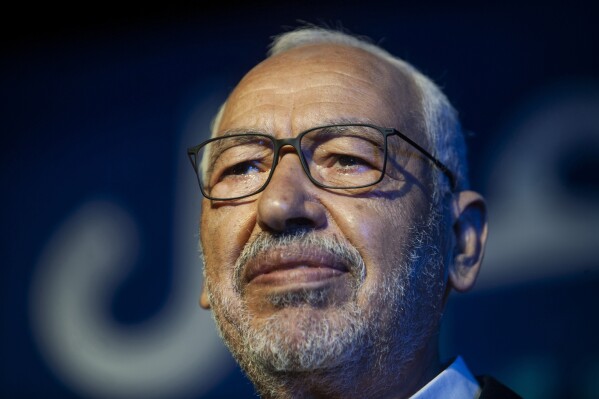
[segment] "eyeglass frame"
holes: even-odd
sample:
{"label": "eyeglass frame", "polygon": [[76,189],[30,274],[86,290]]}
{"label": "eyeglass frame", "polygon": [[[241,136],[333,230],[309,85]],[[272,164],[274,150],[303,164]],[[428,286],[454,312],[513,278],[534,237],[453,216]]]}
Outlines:
{"label": "eyeglass frame", "polygon": [[[365,123],[344,123],[342,124],[332,124],[313,127],[300,133],[292,138],[285,138],[277,139],[271,135],[260,133],[249,132],[210,138],[197,145],[187,149],[188,156],[196,174],[202,195],[208,199],[218,201],[231,201],[246,198],[264,191],[268,185],[273,175],[279,160],[280,149],[285,146],[289,145],[293,147],[299,158],[303,169],[310,181],[318,187],[330,189],[356,189],[368,187],[376,185],[383,179],[385,175],[388,152],[388,136],[396,135],[408,143],[428,159],[448,177],[452,192],[457,188],[457,179],[451,170],[443,163],[410,138],[395,128],[387,128]],[[374,129],[378,131],[383,135],[385,144],[384,153],[384,159],[380,177],[374,182],[366,185],[346,187],[335,187],[326,185],[315,180],[310,172],[304,156],[301,150],[300,144],[302,137],[309,133],[319,129],[324,129],[338,127],[351,127],[349,126],[366,127]],[[261,187],[257,191],[241,196],[229,198],[222,198],[212,197],[205,192],[201,182],[199,166],[197,162],[200,149],[210,143],[225,138],[246,136],[250,134],[254,136],[263,137],[274,143],[273,152],[273,160],[268,177]]]}

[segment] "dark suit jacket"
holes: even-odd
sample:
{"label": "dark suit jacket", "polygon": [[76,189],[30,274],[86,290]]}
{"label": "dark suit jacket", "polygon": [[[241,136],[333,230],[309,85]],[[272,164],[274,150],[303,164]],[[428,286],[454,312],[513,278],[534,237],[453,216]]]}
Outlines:
{"label": "dark suit jacket", "polygon": [[477,379],[482,389],[480,394],[479,399],[522,399],[520,396],[498,381],[491,377],[487,376],[476,376]]}

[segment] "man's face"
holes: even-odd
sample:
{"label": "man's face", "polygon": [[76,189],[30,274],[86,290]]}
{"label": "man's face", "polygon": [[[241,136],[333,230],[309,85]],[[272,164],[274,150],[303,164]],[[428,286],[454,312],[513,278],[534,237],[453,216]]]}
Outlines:
{"label": "man's face", "polygon": [[[264,192],[236,201],[203,201],[201,236],[205,265],[206,288],[220,331],[233,353],[251,377],[256,378],[257,370],[298,372],[337,367],[344,364],[369,360],[375,363],[392,356],[400,367],[426,352],[438,329],[446,279],[443,267],[446,242],[445,217],[431,202],[433,167],[394,137],[386,177],[376,186],[358,190],[329,190],[316,187],[305,174],[296,153],[284,147],[272,179]],[[380,126],[398,128],[425,147],[430,147],[423,133],[419,94],[412,81],[386,63],[361,50],[336,45],[317,45],[297,48],[268,59],[249,72],[229,97],[217,134],[242,131],[262,132],[280,138],[290,138],[311,127],[341,122],[372,123]]]}

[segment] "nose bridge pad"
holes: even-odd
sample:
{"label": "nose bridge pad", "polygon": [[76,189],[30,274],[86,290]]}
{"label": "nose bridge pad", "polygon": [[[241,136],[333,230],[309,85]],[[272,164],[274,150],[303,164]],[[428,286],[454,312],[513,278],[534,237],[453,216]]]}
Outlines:
{"label": "nose bridge pad", "polygon": [[[275,169],[281,161],[283,156],[290,153],[294,153],[297,155],[302,171],[305,173],[302,157],[301,150],[297,138],[278,139],[278,150],[276,155],[275,164],[273,167]],[[273,170],[273,177],[276,170]]]}
{"label": "nose bridge pad", "polygon": [[301,158],[301,152],[297,138],[290,138],[286,139],[281,139],[278,141],[279,145],[279,149],[278,156],[279,158],[287,153],[294,152]]}

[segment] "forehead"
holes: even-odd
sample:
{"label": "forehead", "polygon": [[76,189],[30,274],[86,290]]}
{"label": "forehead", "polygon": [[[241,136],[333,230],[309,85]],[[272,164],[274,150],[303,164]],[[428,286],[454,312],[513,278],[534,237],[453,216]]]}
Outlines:
{"label": "forehead", "polygon": [[423,123],[420,92],[412,78],[388,62],[362,49],[335,44],[319,44],[299,47],[271,57],[256,66],[244,77],[231,94],[226,104],[218,130],[219,134],[238,129],[255,129],[274,134],[296,134],[300,131],[318,125],[343,121],[366,122],[400,129],[416,136],[423,131]]}

